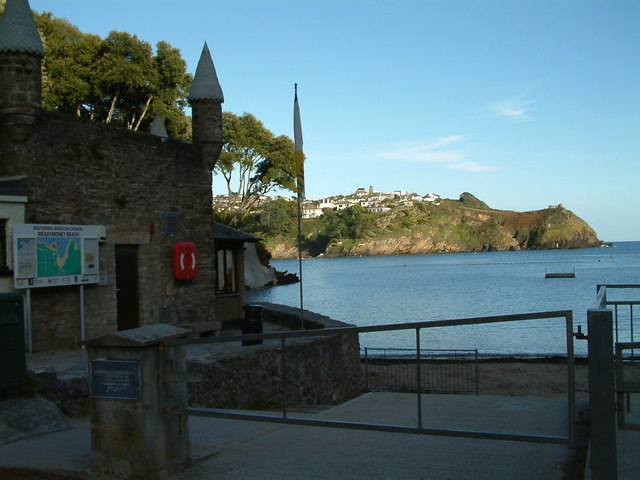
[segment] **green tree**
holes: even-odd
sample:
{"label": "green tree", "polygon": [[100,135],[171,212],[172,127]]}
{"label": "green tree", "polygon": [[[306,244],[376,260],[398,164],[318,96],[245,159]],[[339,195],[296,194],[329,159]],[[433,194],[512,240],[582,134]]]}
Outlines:
{"label": "green tree", "polygon": [[169,43],[162,41],[156,44],[156,54],[154,58],[154,64],[157,74],[157,81],[155,97],[152,102],[152,114],[161,116],[164,120],[167,130],[176,138],[191,138],[191,123],[183,111],[188,104],[186,99],[193,79],[192,75],[187,72],[187,66],[185,61],[182,57],[179,49],[172,47]]}
{"label": "green tree", "polygon": [[[187,139],[191,137],[190,121],[184,110],[192,76],[186,72],[186,62],[182,59],[180,51],[166,42],[157,42],[155,55],[150,44],[126,32],[112,32],[103,40],[97,35],[84,33],[64,19],[57,18],[48,12],[34,15],[46,52],[43,67],[43,108],[89,117],[97,121],[121,125],[134,130],[147,130],[156,114],[163,117],[169,135],[175,138]],[[0,0],[0,12],[4,7],[4,0]]]}
{"label": "green tree", "polygon": [[270,237],[274,237],[280,235],[295,235],[297,224],[297,205],[295,201],[279,198],[262,203],[259,209],[246,216],[243,222],[237,226],[245,231],[253,233],[259,236]]}
{"label": "green tree", "polygon": [[358,205],[354,205],[343,210],[336,212],[327,209],[322,215],[323,229],[321,234],[327,237],[340,239],[347,238],[354,240],[364,237],[369,230],[374,227],[374,221],[372,216],[366,212],[364,208]]}
{"label": "green tree", "polygon": [[[227,212],[236,214],[237,222],[242,221],[256,206],[261,196],[278,187],[293,190],[295,174],[293,141],[285,136],[276,136],[264,127],[263,123],[247,112],[240,116],[229,112],[223,112],[223,136],[225,143],[214,172],[221,174],[225,180],[227,189]],[[231,184],[235,181],[235,187]]]}
{"label": "green tree", "polygon": [[36,17],[37,24],[45,47],[46,55],[43,68],[43,105],[45,109],[61,111],[78,115],[91,115],[91,108],[89,100],[95,95],[93,85],[95,81],[93,67],[98,57],[98,49],[101,43],[100,37],[96,35],[85,34],[65,20],[53,17],[50,13],[45,13]]}
{"label": "green tree", "polygon": [[157,72],[154,66],[153,55],[151,45],[126,32],[111,31],[99,47],[99,59],[96,63],[98,92],[102,100],[99,105],[101,115],[107,125],[115,120],[131,129],[137,130],[147,113],[154,94],[157,81]]}

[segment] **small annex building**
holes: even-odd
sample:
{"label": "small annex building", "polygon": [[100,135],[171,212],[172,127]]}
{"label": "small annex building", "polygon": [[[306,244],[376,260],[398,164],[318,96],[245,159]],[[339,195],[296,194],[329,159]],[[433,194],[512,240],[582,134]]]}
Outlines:
{"label": "small annex building", "polygon": [[[188,98],[192,109],[193,143],[167,138],[162,122],[157,119],[150,133],[135,132],[56,112],[43,111],[41,99],[42,82],[41,69],[46,52],[41,41],[27,0],[7,0],[4,14],[0,21],[0,292],[20,292],[24,298],[29,341],[33,351],[78,347],[82,339],[159,322],[170,323],[205,333],[220,328],[215,312],[216,270],[215,229],[212,209],[211,174],[222,147],[222,113],[223,93],[206,43],[203,49]],[[54,272],[41,273],[43,265],[53,266]],[[39,257],[44,252],[51,258]]]}
{"label": "small annex building", "polygon": [[221,324],[221,328],[225,328],[225,323],[233,324],[244,317],[245,295],[245,287],[246,283],[245,274],[245,252],[247,243],[258,243],[261,239],[253,235],[232,228],[216,222],[215,229],[216,262],[217,268],[215,306],[216,318]]}

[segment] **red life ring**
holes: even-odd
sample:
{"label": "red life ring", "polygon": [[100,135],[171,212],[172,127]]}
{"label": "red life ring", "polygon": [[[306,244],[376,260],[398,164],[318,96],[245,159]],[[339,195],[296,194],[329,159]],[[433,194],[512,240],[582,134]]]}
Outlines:
{"label": "red life ring", "polygon": [[174,259],[173,263],[174,277],[178,280],[190,280],[196,277],[198,268],[197,266],[196,247],[193,242],[177,242],[174,246],[173,251]]}

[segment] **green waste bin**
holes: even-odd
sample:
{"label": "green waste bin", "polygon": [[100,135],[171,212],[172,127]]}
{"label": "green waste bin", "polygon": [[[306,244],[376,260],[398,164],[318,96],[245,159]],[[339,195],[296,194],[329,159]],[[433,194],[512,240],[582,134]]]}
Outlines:
{"label": "green waste bin", "polygon": [[26,377],[25,345],[24,330],[23,300],[21,294],[11,293],[0,293],[0,397],[6,398],[21,395]]}

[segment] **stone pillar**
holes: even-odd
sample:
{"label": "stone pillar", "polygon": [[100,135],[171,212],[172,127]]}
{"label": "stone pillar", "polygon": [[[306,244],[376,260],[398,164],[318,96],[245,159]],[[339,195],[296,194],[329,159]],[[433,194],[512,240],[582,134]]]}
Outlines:
{"label": "stone pillar", "polygon": [[131,479],[162,478],[187,467],[191,461],[190,441],[186,415],[172,413],[171,409],[186,406],[187,396],[186,383],[166,383],[170,371],[185,371],[186,360],[179,347],[165,347],[162,340],[187,336],[191,331],[166,324],[156,324],[148,326],[115,333],[87,340],[89,366],[91,377],[91,426],[92,468],[94,473],[108,478]]}

